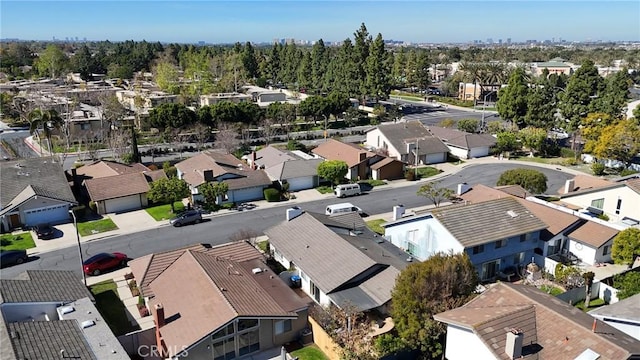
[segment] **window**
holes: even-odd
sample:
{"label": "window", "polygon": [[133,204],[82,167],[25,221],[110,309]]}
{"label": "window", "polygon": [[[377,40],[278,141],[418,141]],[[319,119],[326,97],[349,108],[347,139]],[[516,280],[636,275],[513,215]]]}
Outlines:
{"label": "window", "polygon": [[213,344],[214,360],[227,360],[236,358],[235,347],[235,338],[232,337]]}
{"label": "window", "polygon": [[612,245],[605,245],[603,248],[603,255],[607,255],[610,254],[611,246]]}
{"label": "window", "polygon": [[617,201],[616,209],[615,214],[620,214],[621,205],[622,201],[623,200],[619,198]]}
{"label": "window", "polygon": [[258,351],[260,349],[259,336],[259,331],[258,329],[251,331],[239,335],[238,338],[239,355],[242,356]]}
{"label": "window", "polygon": [[495,278],[500,266],[500,259],[492,261],[482,264],[482,268],[481,279],[484,280],[489,280]]}
{"label": "window", "polygon": [[213,340],[225,337],[226,336],[232,335],[235,331],[234,330],[234,325],[235,324],[231,323],[224,328],[215,333],[212,337]]}
{"label": "window", "polygon": [[502,239],[495,242],[495,248],[498,249],[503,247],[506,246],[507,241],[506,239]]}
{"label": "window", "polygon": [[415,256],[417,253],[418,248],[416,244],[412,242],[408,242],[407,247],[407,252],[410,254]]}
{"label": "window", "polygon": [[276,321],[275,326],[275,334],[278,335],[292,330],[292,322],[291,318],[286,320]]}
{"label": "window", "polygon": [[604,198],[600,198],[602,199],[596,199],[591,201],[591,207],[593,207],[602,210],[603,208],[604,202]]}
{"label": "window", "polygon": [[521,234],[520,237],[520,242],[525,242],[527,238],[526,234]]}
{"label": "window", "polygon": [[251,328],[258,326],[258,320],[256,319],[240,319],[238,322],[238,332]]}
{"label": "window", "polygon": [[310,283],[310,291],[312,295],[316,302],[320,303],[320,290],[311,280]]}
{"label": "window", "polygon": [[83,130],[89,130],[91,129],[91,125],[88,123],[84,123],[80,124],[80,129]]}
{"label": "window", "polygon": [[525,252],[522,252],[515,254],[513,260],[513,264],[516,265],[520,264],[524,262]]}
{"label": "window", "polygon": [[484,250],[484,245],[482,244],[483,245],[478,245],[473,247],[472,249],[472,253],[474,254],[478,254],[483,252]]}

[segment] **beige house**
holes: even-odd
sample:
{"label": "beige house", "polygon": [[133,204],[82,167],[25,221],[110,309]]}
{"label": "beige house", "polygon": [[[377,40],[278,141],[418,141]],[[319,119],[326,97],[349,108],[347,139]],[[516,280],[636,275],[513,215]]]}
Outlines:
{"label": "beige house", "polygon": [[568,62],[564,59],[560,58],[554,58],[547,62],[541,62],[533,63],[531,67],[531,71],[534,76],[540,76],[545,69],[547,69],[550,75],[555,74],[559,75],[562,74],[567,75],[571,75],[577,67],[577,66],[572,63]]}
{"label": "beige house", "polygon": [[211,106],[224,101],[235,103],[249,102],[252,101],[252,97],[249,95],[233,92],[231,93],[220,93],[205,95],[200,95],[200,106]]}

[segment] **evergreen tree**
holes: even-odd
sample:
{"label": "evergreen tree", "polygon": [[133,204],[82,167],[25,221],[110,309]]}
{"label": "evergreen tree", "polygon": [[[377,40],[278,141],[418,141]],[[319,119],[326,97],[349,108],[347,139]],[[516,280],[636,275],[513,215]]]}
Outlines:
{"label": "evergreen tree", "polygon": [[384,41],[380,32],[370,47],[370,53],[367,59],[366,78],[366,82],[367,94],[372,96],[377,99],[386,99],[388,96],[390,88],[388,76],[389,70],[387,64],[387,55],[384,46]]}
{"label": "evergreen tree", "polygon": [[525,127],[525,116],[527,113],[527,108],[529,88],[525,80],[524,70],[521,68],[516,68],[510,77],[507,87],[501,88],[498,93],[498,100],[496,104],[496,107],[499,114],[503,119],[512,121],[512,123],[517,124],[519,128]]}
{"label": "evergreen tree", "polygon": [[582,63],[580,68],[570,77],[565,91],[559,94],[559,109],[566,122],[566,126],[565,130],[569,132],[575,132],[578,128],[582,118],[586,116],[592,109],[591,102],[600,95],[604,87],[603,80],[594,64],[592,60],[587,60]]}

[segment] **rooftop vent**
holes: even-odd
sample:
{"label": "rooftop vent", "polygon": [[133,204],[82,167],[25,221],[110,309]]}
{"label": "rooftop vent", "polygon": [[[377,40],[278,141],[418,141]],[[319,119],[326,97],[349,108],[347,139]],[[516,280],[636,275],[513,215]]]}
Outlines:
{"label": "rooftop vent", "polygon": [[515,218],[519,215],[515,212],[511,210],[510,210],[508,211],[507,212],[507,213],[510,217]]}
{"label": "rooftop vent", "polygon": [[413,260],[413,258],[411,257],[409,257],[405,260],[408,262],[412,262]]}
{"label": "rooftop vent", "polygon": [[258,274],[263,272],[263,269],[258,267],[257,268],[253,268],[252,270],[253,274]]}
{"label": "rooftop vent", "polygon": [[15,331],[11,331],[10,334],[10,338],[13,339],[19,339],[20,337],[19,332]]}
{"label": "rooftop vent", "polygon": [[75,311],[74,307],[70,306],[66,306],[62,308],[61,309],[61,314],[67,314],[71,313]]}
{"label": "rooftop vent", "polygon": [[95,325],[95,322],[92,320],[88,320],[81,323],[81,326],[83,329],[91,327]]}

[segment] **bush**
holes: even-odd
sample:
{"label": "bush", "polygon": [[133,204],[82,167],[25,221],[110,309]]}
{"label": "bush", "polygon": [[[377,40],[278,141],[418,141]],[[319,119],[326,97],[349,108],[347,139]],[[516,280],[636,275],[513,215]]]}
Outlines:
{"label": "bush", "polygon": [[560,150],[560,153],[561,157],[566,158],[575,158],[576,155],[574,151],[569,148],[562,147]]}
{"label": "bush", "polygon": [[573,158],[566,158],[562,163],[562,165],[567,166],[574,166],[579,164],[580,162],[580,161]]}
{"label": "bush", "polygon": [[638,173],[638,172],[632,169],[625,169],[620,172],[620,176],[626,176]]}
{"label": "bush", "polygon": [[133,154],[131,153],[126,153],[121,156],[121,160],[126,164],[130,164],[133,163]]}
{"label": "bush", "polygon": [[416,175],[415,171],[411,169],[412,170],[407,170],[405,173],[405,179],[408,181],[415,181],[416,179]]}
{"label": "bush", "polygon": [[593,171],[594,175],[599,176],[603,175],[605,170],[605,165],[601,163],[595,162],[591,164],[591,170]]}
{"label": "bush", "polygon": [[268,188],[264,190],[264,198],[269,202],[275,202],[280,201],[280,192],[276,189],[272,188]]}
{"label": "bush", "polygon": [[89,207],[92,211],[96,212],[97,210],[97,205],[94,201],[90,201],[89,203]]}

